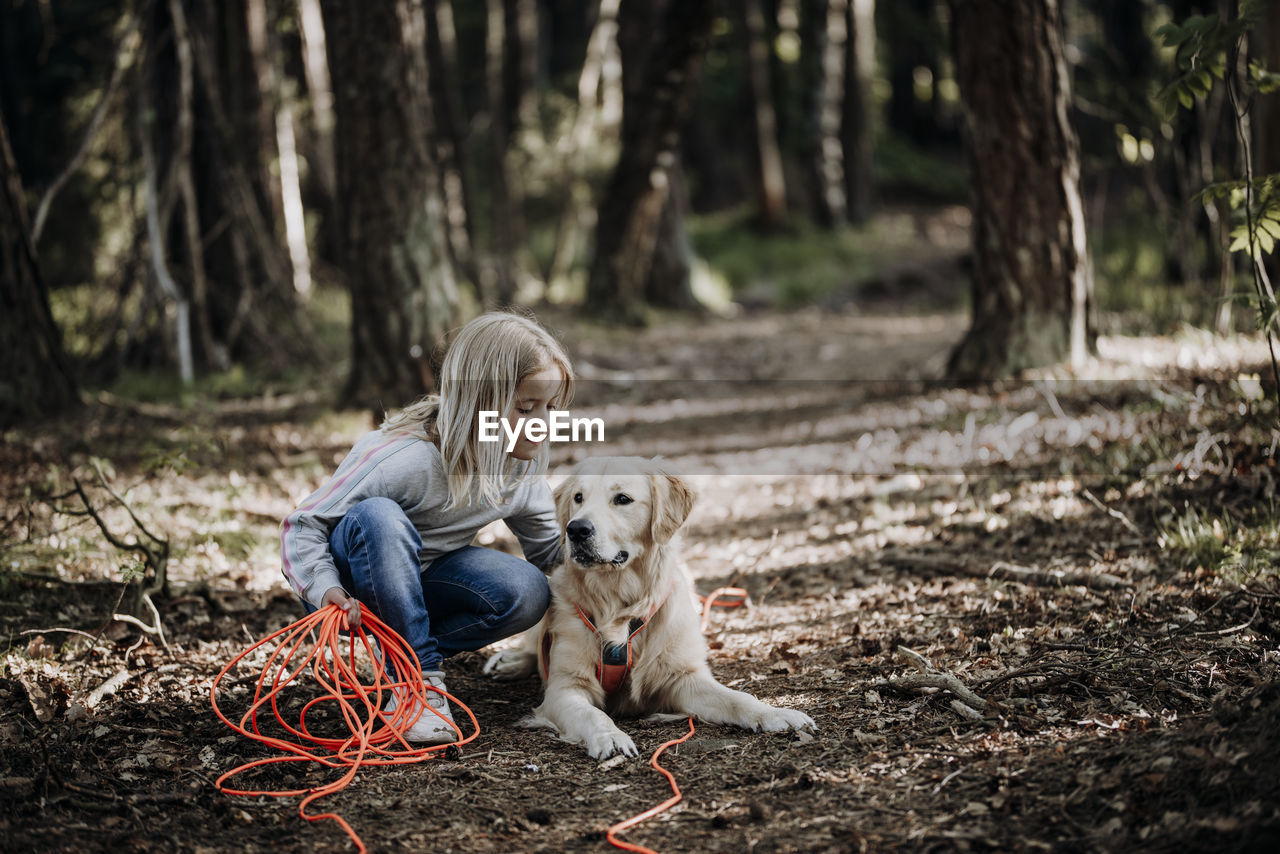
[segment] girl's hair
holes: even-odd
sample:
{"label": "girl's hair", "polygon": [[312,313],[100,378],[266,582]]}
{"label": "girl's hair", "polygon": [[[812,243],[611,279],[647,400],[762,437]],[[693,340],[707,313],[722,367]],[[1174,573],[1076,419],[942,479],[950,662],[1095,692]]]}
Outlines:
{"label": "girl's hair", "polygon": [[517,386],[526,378],[549,368],[558,368],[562,379],[550,405],[566,409],[573,396],[575,377],[569,359],[555,338],[530,317],[502,311],[485,313],[466,324],[449,346],[440,371],[439,393],[424,396],[383,421],[381,431],[411,434],[439,445],[451,495],[445,509],[454,508],[477,498],[496,506],[502,502],[502,493],[526,476],[546,473],[548,448],[544,443],[533,459],[518,472],[505,451],[506,441],[478,442],[479,411],[495,411],[503,418],[511,411]]}

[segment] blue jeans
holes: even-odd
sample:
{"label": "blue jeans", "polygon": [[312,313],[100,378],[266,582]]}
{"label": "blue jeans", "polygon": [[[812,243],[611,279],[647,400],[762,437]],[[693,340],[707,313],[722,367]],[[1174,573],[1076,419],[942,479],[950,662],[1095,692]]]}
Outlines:
{"label": "blue jeans", "polygon": [[330,549],[345,589],[409,642],[423,670],[438,670],[443,659],[460,652],[474,650],[534,626],[542,618],[551,599],[546,575],[527,561],[497,550],[468,546],[442,555],[423,568],[418,557],[422,544],[420,536],[399,505],[388,498],[370,498],[359,503],[343,517],[330,535]]}

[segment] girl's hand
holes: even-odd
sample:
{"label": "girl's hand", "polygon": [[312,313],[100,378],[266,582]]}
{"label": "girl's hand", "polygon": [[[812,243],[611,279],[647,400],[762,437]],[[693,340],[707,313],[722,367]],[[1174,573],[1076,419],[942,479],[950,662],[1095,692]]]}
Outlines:
{"label": "girl's hand", "polygon": [[353,597],[349,597],[344,589],[340,587],[332,587],[327,590],[322,599],[322,605],[336,604],[347,613],[347,621],[350,629],[355,630],[359,628],[361,623],[361,611],[359,601]]}

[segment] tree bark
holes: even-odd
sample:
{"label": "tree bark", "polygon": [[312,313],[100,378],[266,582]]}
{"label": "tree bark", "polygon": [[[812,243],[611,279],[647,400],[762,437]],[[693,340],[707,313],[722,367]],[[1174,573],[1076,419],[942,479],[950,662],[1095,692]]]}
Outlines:
{"label": "tree bark", "polygon": [[813,215],[818,222],[829,228],[842,224],[847,219],[847,202],[844,175],[844,153],[840,132],[845,78],[844,69],[847,28],[845,8],[850,0],[805,0],[801,18],[801,48],[805,71],[807,159],[813,187]]}
{"label": "tree bark", "polygon": [[450,250],[457,269],[478,288],[480,277],[474,254],[475,244],[473,190],[471,184],[465,134],[462,129],[466,119],[459,84],[457,56],[457,39],[451,3],[447,0],[427,0],[427,33],[429,73],[431,78],[434,113],[438,130],[436,151],[441,175],[441,186],[446,209]]}
{"label": "tree bark", "polygon": [[973,235],[972,327],[950,357],[948,374],[963,381],[988,380],[1069,358],[1078,367],[1094,346],[1093,287],[1079,184],[1079,146],[1068,117],[1069,84],[1059,1],[1011,2],[1007,0],[952,0],[957,76],[965,109],[974,226]]}
{"label": "tree bark", "polygon": [[318,0],[298,0],[298,24],[303,56],[303,68],[310,101],[311,118],[315,137],[316,171],[327,198],[331,203],[336,191],[336,170],[333,145],[333,94],[328,64],[325,34]]}
{"label": "tree bark", "polygon": [[426,60],[426,23],[422,0],[370,0],[358,4],[337,0],[321,0],[335,90],[335,147],[339,196],[343,199],[344,214],[337,256],[352,299],[352,362],[343,402],[384,408],[400,405],[431,388],[430,357],[456,319],[457,294],[445,238],[444,212],[432,150],[433,129]]}
{"label": "tree bark", "polygon": [[852,223],[863,223],[870,217],[873,182],[872,159],[873,128],[869,81],[873,72],[875,51],[874,0],[845,0],[845,42],[843,100],[840,135],[843,154],[843,170],[848,218]]}
{"label": "tree bark", "polygon": [[[1255,98],[1255,114],[1252,118],[1256,140],[1253,146],[1255,174],[1260,176],[1280,173],[1280,92]],[[1262,62],[1267,69],[1274,72],[1280,71],[1280,3],[1272,2],[1267,5],[1266,14],[1257,27],[1253,38]],[[1272,282],[1280,284],[1280,251],[1264,256],[1267,273]]]}
{"label": "tree bark", "polygon": [[746,87],[753,123],[754,150],[756,157],[754,174],[760,223],[767,230],[776,229],[785,217],[787,208],[786,185],[778,139],[777,122],[770,79],[769,58],[772,52],[769,47],[766,24],[760,0],[738,0],[744,47],[744,61],[746,65]]}
{"label": "tree bark", "polygon": [[[716,3],[670,0],[665,4],[622,3],[619,13],[619,45],[622,55],[624,101],[619,159],[606,186],[598,211],[594,256],[588,280],[586,309],[635,323],[643,319],[643,305],[650,294],[660,294],[669,302],[692,302],[687,271],[670,270],[670,259],[680,259],[680,251],[658,251],[658,242],[683,233],[682,219],[678,210],[669,214],[665,211],[673,197],[673,174],[678,162],[680,129],[716,13]],[[650,286],[653,273],[658,272],[658,282]]]}
{"label": "tree bark", "polygon": [[491,179],[491,228],[492,268],[482,282],[481,289],[485,303],[506,304],[513,300],[518,277],[516,257],[522,229],[519,197],[515,180],[510,171],[509,147],[515,112],[508,107],[507,51],[507,19],[504,0],[487,0],[486,53],[486,83],[493,164]]}
{"label": "tree bark", "polygon": [[53,320],[46,291],[39,273],[19,175],[11,150],[4,122],[0,119],[0,353],[5,369],[0,377],[0,426],[8,426],[22,420],[54,414],[79,401],[59,332]]}
{"label": "tree bark", "polygon": [[304,302],[311,297],[311,269],[302,204],[291,95],[284,84],[279,39],[276,35],[277,23],[268,13],[266,0],[248,0],[246,8],[250,44],[264,115],[264,126],[275,131],[264,133],[264,149],[268,154],[268,164],[273,154],[278,157],[278,177],[273,173],[269,187],[273,208],[279,212],[290,260],[294,290]]}

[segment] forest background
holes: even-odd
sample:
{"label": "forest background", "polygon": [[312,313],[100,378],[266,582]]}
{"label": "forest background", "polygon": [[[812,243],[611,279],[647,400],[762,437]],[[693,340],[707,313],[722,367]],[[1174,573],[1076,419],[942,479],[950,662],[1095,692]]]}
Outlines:
{"label": "forest background", "polygon": [[[756,604],[709,635],[717,674],[813,712],[822,734],[799,744],[717,730],[686,747],[708,764],[685,772],[702,796],[651,831],[667,848],[861,851],[871,846],[1263,849],[1277,838],[1277,602],[1275,244],[1280,235],[1280,3],[1275,0],[725,0],[721,2],[606,0],[8,0],[0,5],[0,468],[0,616],[9,644],[0,674],[0,847],[97,848],[105,838],[135,848],[341,846],[346,838],[293,825],[277,803],[230,804],[210,780],[249,756],[207,713],[208,680],[239,645],[298,616],[276,560],[278,522],[385,412],[431,390],[449,332],[489,307],[530,309],[567,344],[582,379],[576,408],[619,426],[605,449],[557,449],[556,472],[588,452],[664,454],[702,494],[687,535],[698,586],[741,583]],[[512,724],[537,698],[531,683],[512,701],[464,657],[457,680],[487,726],[481,750],[419,771],[442,800],[462,850],[595,849],[622,787],[639,810],[654,792],[643,768],[602,769]],[[398,770],[345,803],[388,820],[361,830],[383,846],[435,832],[412,809],[422,779]],[[904,688],[904,665],[956,677],[982,695],[963,713],[952,692]],[[515,547],[501,528],[481,532],[486,545]]]}

